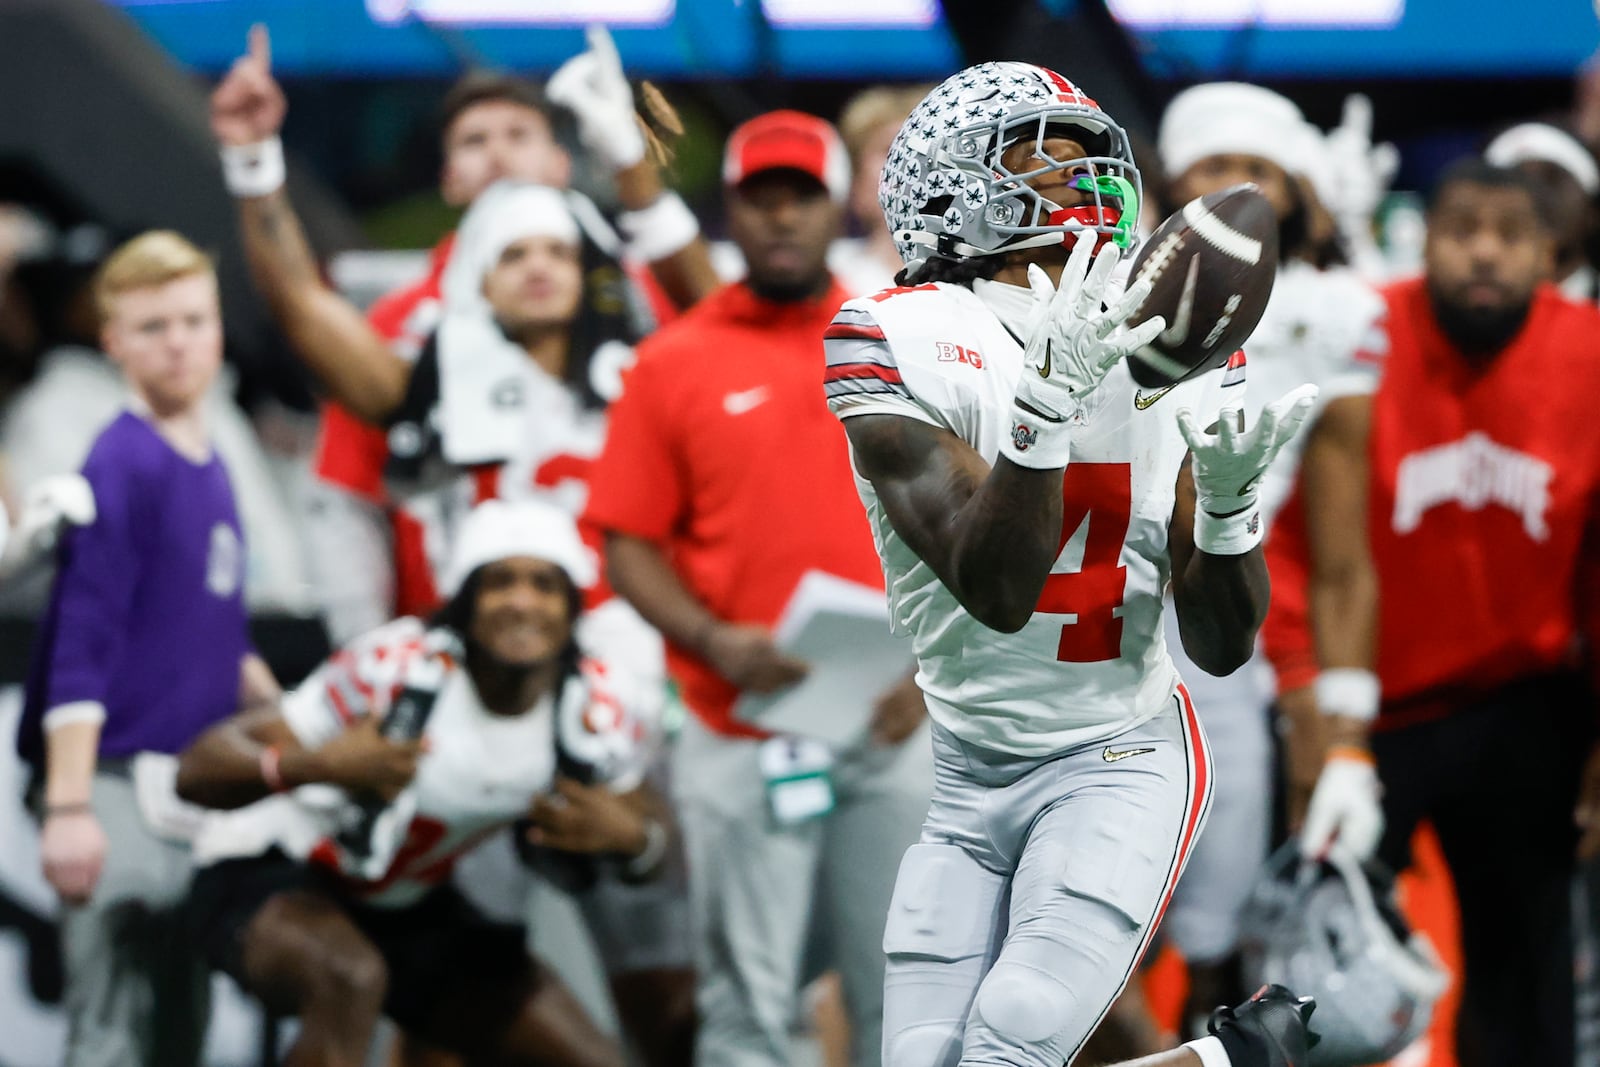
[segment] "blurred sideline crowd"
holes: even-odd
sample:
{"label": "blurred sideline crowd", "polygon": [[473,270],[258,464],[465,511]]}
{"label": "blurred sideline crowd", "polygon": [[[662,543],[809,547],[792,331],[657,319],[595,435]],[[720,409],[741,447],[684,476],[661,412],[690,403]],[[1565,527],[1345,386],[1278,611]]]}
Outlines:
{"label": "blurred sideline crowd", "polygon": [[[26,205],[0,205],[0,383],[0,614],[37,623],[28,684],[3,703],[40,875],[22,892],[59,899],[65,1044],[16,1067],[255,1062],[250,1040],[202,1053],[220,971],[284,1023],[275,1044],[285,1063],[765,1065],[880,1062],[884,918],[902,852],[917,840],[933,777],[909,647],[855,710],[859,728],[844,741],[769,735],[747,709],[815,671],[772,636],[799,587],[818,572],[880,593],[884,582],[822,385],[822,337],[843,301],[908,283],[878,195],[892,140],[931,86],[874,86],[833,116],[770,111],[732,131],[722,167],[726,241],[712,242],[670,183],[671,104],[631,84],[603,30],[543,87],[502,75],[468,74],[442,100],[440,198],[463,213],[415,278],[369,305],[332,289],[296,217],[278,135],[289,115],[262,29],[212,96],[211,121],[256,287],[326,401],[315,424],[271,405],[244,410],[225,362],[213,263],[179,231],[152,231],[118,244],[91,226],[57,233]],[[1252,395],[1270,398],[1311,376],[1322,388],[1316,433],[1266,477],[1274,605],[1257,658],[1226,680],[1183,669],[1216,752],[1217,792],[1209,826],[1161,929],[1164,954],[1185,961],[1188,992],[1163,1009],[1132,984],[1084,1061],[1150,1055],[1201,1032],[1210,1009],[1247,995],[1251,894],[1277,847],[1409,868],[1414,830],[1431,822],[1460,911],[1453,1035],[1373,1001],[1398,1064],[1579,1063],[1587,860],[1600,851],[1589,654],[1600,437],[1584,408],[1600,366],[1600,115],[1546,116],[1485,134],[1482,156],[1448,170],[1422,207],[1392,196],[1398,153],[1371,140],[1370,104],[1352,98],[1337,129],[1318,130],[1281,94],[1222,82],[1185,89],[1138,152],[1145,234],[1196,196],[1254,182],[1278,217],[1282,266],[1267,314],[1246,348]],[[246,629],[250,613],[320,618],[333,653],[307,679],[276,679]],[[601,205],[570,185],[575,152],[614,181],[615,201]],[[1377,634],[1340,629],[1376,598]],[[577,145],[556,140],[558,110],[576,120]],[[1410,997],[1431,1004],[1442,990],[1425,974]]]}

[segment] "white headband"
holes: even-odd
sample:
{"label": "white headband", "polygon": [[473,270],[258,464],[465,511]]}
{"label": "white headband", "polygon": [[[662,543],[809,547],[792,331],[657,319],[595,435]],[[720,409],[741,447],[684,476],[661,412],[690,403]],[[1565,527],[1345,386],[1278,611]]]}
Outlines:
{"label": "white headband", "polygon": [[593,553],[582,541],[575,523],[568,513],[550,504],[533,500],[509,501],[489,500],[478,505],[464,520],[440,590],[446,596],[453,596],[472,572],[484,565],[506,559],[524,556],[547,561],[561,567],[576,586],[586,588],[595,583],[598,569]]}
{"label": "white headband", "polygon": [[1541,123],[1526,123],[1508,129],[1493,140],[1484,151],[1484,159],[1495,166],[1512,167],[1525,161],[1540,161],[1553,164],[1568,172],[1590,197],[1600,193],[1600,170],[1590,152],[1572,136],[1557,127]]}
{"label": "white headband", "polygon": [[1177,178],[1200,160],[1214,155],[1239,154],[1268,159],[1289,173],[1309,177],[1317,169],[1310,139],[1314,133],[1294,103],[1274,92],[1247,83],[1225,82],[1199,85],[1186,90],[1173,99],[1162,117],[1158,137],[1158,152],[1169,177]]}
{"label": "white headband", "polygon": [[481,293],[484,278],[509,245],[528,237],[547,236],[575,245],[581,241],[581,232],[561,192],[547,186],[506,180],[495,183],[478,196],[462,220],[451,256],[440,284],[446,306],[458,310],[474,310],[487,314],[487,305]]}

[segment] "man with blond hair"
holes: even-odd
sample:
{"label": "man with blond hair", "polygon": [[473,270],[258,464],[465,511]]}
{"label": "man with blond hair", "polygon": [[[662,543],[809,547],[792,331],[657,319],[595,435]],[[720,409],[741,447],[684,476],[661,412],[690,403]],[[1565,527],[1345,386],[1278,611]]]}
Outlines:
{"label": "man with blond hair", "polygon": [[210,258],[177,233],[155,230],[132,240],[108,258],[95,282],[104,349],[127,377],[129,407],[100,433],[81,471],[96,501],[94,521],[66,533],[60,542],[57,577],[33,654],[17,751],[34,769],[44,875],[61,897],[68,1067],[194,1064],[199,1057],[208,1011],[208,973],[189,949],[177,920],[190,878],[189,839],[196,814],[178,802],[174,789],[175,755],[206,728],[243,706],[274,699],[278,688],[250,643],[243,597],[244,550],[233,492],[202,415],[203,400],[221,366],[222,332],[215,270]]}
{"label": "man with blond hair", "polygon": [[875,84],[859,92],[847,101],[839,116],[838,131],[849,153],[852,174],[847,207],[861,237],[836,241],[830,252],[830,266],[853,296],[863,296],[891,286],[903,265],[892,234],[885,224],[878,203],[878,183],[891,145],[905,119],[933,86],[927,85],[900,86]]}

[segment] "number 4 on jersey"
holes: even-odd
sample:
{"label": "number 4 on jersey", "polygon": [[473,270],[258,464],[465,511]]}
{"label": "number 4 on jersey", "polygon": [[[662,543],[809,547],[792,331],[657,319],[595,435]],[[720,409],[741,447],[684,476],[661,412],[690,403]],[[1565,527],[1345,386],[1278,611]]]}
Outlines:
{"label": "number 4 on jersey", "polygon": [[1079,570],[1071,573],[1053,573],[1046,579],[1035,612],[1076,617],[1062,626],[1056,659],[1061,662],[1092,663],[1120,658],[1123,621],[1115,612],[1122,606],[1126,592],[1127,571],[1120,558],[1131,520],[1131,471],[1128,463],[1074,463],[1067,466],[1063,481],[1063,518],[1057,559],[1081,526],[1087,525]]}

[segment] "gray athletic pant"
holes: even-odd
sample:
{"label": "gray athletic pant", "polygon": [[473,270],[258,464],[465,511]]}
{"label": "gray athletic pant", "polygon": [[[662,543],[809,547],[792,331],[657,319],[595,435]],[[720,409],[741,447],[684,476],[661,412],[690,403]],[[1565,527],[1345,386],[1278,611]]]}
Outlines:
{"label": "gray athletic pant", "polygon": [[777,826],[770,815],[757,753],[761,742],[717,736],[691,715],[676,746],[673,780],[677,809],[688,852],[691,911],[695,920],[698,1010],[697,1067],[789,1067],[789,1037],[808,948],[809,923],[824,914],[824,952],[840,973],[852,1032],[852,1064],[873,1067],[879,1063],[884,966],[883,931],[899,857],[915,839],[927,808],[933,779],[926,726],[892,749],[866,745],[841,754],[831,776],[837,804],[830,814],[795,826]]}
{"label": "gray athletic pant", "polygon": [[102,874],[87,904],[62,908],[60,927],[65,976],[64,1007],[70,1024],[63,1067],[193,1067],[200,1059],[210,1007],[210,973],[188,942],[180,911],[192,879],[189,848],[152,834],[141,817],[131,780],[116,764],[96,772],[91,803],[109,842]]}
{"label": "gray athletic pant", "polygon": [[1214,964],[1227,959],[1238,947],[1241,916],[1268,856],[1271,822],[1274,760],[1271,735],[1272,673],[1259,654],[1230,676],[1213,677],[1192,664],[1183,651],[1175,611],[1169,599],[1165,617],[1168,646],[1181,677],[1185,679],[1216,760],[1216,787],[1206,832],[1189,861],[1182,882],[1165,917],[1164,933],[1191,964]]}
{"label": "gray athletic pant", "polygon": [[1133,973],[1158,923],[1203,824],[1212,786],[1209,754],[1194,709],[1181,689],[1157,716],[1111,739],[1044,758],[1021,757],[977,748],[934,726],[936,790],[921,841],[905,853],[883,942],[887,955],[884,1032],[884,1067],[1057,1067],[1071,1062]]}

